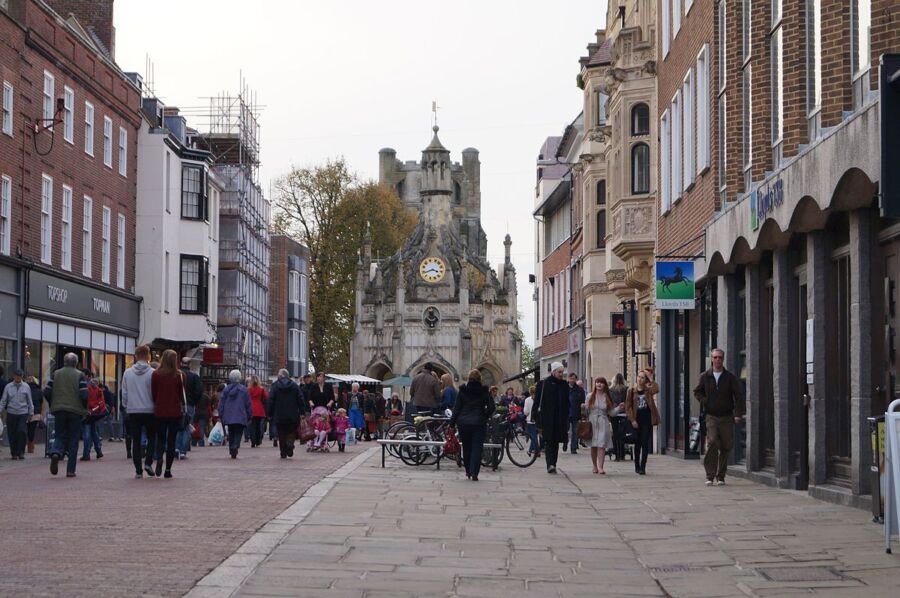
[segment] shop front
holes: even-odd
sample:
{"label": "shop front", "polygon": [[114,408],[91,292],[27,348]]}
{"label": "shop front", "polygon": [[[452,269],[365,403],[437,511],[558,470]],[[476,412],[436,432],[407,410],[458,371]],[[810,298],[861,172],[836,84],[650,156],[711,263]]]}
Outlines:
{"label": "shop front", "polygon": [[10,377],[17,364],[19,329],[21,322],[19,306],[20,302],[19,285],[19,274],[16,269],[0,264],[0,365],[3,369],[5,376]]}
{"label": "shop front", "polygon": [[44,386],[54,370],[61,367],[63,355],[71,352],[79,356],[79,367],[90,369],[97,380],[105,383],[113,393],[117,395],[122,373],[132,364],[136,338],[139,332],[139,300],[124,294],[109,291],[33,269],[28,275],[27,310],[24,326],[24,368],[27,374],[33,374]]}

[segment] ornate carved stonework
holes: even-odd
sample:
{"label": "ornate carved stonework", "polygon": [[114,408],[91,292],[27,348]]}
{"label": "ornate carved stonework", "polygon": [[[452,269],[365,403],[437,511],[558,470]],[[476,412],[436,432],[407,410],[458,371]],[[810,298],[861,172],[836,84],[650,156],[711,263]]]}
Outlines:
{"label": "ornate carved stonework", "polygon": [[650,75],[656,75],[657,69],[656,70],[657,65],[655,60],[647,60],[642,67],[642,71]]}

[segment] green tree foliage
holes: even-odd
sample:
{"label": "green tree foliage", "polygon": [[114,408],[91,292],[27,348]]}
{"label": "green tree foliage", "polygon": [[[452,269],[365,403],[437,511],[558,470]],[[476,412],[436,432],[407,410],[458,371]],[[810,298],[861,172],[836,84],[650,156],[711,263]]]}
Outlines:
{"label": "green tree foliage", "polygon": [[392,189],[373,182],[360,182],[341,157],[312,168],[296,168],[276,181],[273,200],[274,206],[273,231],[288,235],[310,249],[309,360],[320,371],[349,372],[349,348],[353,333],[353,321],[355,314],[355,289],[357,266],[367,228],[371,231],[373,257],[392,255],[400,248],[416,225],[416,215],[406,208]]}

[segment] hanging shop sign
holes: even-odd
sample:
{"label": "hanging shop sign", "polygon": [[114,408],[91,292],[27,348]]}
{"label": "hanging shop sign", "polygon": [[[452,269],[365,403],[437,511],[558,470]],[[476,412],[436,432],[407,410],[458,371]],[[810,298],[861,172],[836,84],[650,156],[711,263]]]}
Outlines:
{"label": "hanging shop sign", "polygon": [[657,261],[655,265],[656,273],[656,309],[678,310],[695,309],[695,294],[694,263],[690,261]]}
{"label": "hanging shop sign", "polygon": [[764,221],[775,209],[783,204],[784,200],[784,185],[781,178],[776,178],[751,192],[749,206],[750,204],[751,229],[755,231],[759,228],[759,224]]}

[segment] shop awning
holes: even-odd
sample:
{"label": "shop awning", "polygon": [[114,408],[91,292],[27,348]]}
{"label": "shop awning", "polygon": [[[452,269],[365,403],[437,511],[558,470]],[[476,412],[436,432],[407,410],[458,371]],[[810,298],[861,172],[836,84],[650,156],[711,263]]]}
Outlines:
{"label": "shop awning", "polygon": [[363,384],[384,384],[381,380],[376,379],[365,376],[359,375],[335,374],[325,374],[326,380],[328,382],[336,382],[350,384],[354,383]]}
{"label": "shop awning", "polygon": [[380,382],[384,386],[391,386],[406,387],[410,386],[411,382],[411,378],[407,376],[399,376]]}

